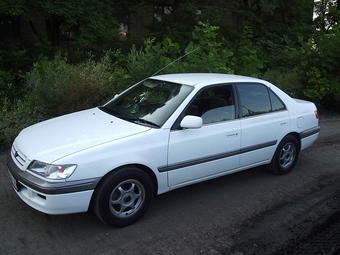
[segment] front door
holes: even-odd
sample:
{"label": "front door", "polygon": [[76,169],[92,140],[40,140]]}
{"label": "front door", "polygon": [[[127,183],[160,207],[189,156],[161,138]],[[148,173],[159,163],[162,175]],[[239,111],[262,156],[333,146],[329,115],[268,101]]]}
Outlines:
{"label": "front door", "polygon": [[234,93],[232,85],[215,85],[202,90],[188,106],[182,116],[191,115],[202,117],[203,125],[200,129],[186,129],[176,128],[170,131],[168,155],[168,164],[167,168],[170,187],[179,186],[214,176],[239,167],[240,133],[240,120],[236,118],[236,110],[234,97]]}

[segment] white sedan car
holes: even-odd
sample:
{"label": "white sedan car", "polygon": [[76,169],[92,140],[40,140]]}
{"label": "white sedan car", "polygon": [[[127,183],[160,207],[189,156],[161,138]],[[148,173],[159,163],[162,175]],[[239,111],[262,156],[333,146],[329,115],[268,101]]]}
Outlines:
{"label": "white sedan car", "polygon": [[292,98],[275,86],[264,80],[241,76],[220,74],[169,74],[148,78],[132,86],[102,106],[54,118],[31,126],[21,131],[14,141],[8,161],[9,174],[13,187],[20,198],[31,207],[48,214],[63,214],[85,212],[91,207],[102,221],[115,226],[125,226],[139,219],[147,209],[154,195],[163,193],[177,188],[262,165],[269,165],[275,174],[285,174],[292,170],[297,161],[300,152],[314,143],[320,132],[317,109],[313,103]]}

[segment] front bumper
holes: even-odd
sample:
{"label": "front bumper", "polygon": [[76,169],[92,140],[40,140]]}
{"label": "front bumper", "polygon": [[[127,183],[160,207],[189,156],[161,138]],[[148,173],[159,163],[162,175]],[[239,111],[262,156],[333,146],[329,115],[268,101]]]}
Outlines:
{"label": "front bumper", "polygon": [[26,171],[21,170],[14,161],[12,155],[9,155],[7,163],[9,175],[14,189],[20,198],[27,204],[37,210],[49,214],[65,214],[83,212],[87,211],[94,189],[100,178],[94,178],[76,181],[54,182],[46,181],[33,175]]}

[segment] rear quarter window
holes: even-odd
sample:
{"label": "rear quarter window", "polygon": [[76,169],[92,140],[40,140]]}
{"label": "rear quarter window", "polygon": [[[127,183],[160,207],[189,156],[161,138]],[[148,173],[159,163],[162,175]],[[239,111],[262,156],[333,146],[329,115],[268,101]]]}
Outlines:
{"label": "rear quarter window", "polygon": [[285,110],[286,108],[284,104],[280,98],[270,89],[269,88],[269,93],[272,107],[272,111],[278,111]]}

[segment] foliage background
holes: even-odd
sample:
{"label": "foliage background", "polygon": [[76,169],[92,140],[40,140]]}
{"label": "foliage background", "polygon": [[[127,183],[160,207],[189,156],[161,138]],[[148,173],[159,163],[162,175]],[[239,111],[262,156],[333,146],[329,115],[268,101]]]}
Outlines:
{"label": "foliage background", "polygon": [[[36,122],[52,117],[102,104],[116,93],[137,81],[149,76],[175,59],[191,51],[195,51],[177,63],[166,68],[162,73],[186,72],[210,72],[233,73],[258,77],[271,81],[293,96],[312,100],[324,109],[340,110],[340,27],[339,23],[340,7],[340,0],[320,0],[315,2],[308,0],[264,0],[226,1],[218,0],[213,3],[206,1],[171,1],[171,13],[163,16],[160,22],[153,22],[153,26],[148,28],[147,38],[135,38],[132,33],[123,41],[118,40],[119,24],[129,17],[133,17],[143,5],[159,6],[163,1],[75,0],[0,0],[0,31],[4,37],[0,41],[0,148],[6,148],[21,129]],[[226,3],[234,8],[233,17],[238,18],[230,25],[225,22]],[[19,40],[16,31],[30,30],[32,35],[24,40]],[[39,25],[43,24],[44,30]]]}

